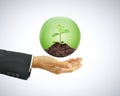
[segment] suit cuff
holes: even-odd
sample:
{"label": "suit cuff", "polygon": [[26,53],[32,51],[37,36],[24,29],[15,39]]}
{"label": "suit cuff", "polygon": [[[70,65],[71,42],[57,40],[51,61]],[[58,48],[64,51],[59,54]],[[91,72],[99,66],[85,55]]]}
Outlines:
{"label": "suit cuff", "polygon": [[33,59],[32,55],[23,53],[8,51],[4,50],[0,50],[0,72],[1,74],[5,74],[10,76],[19,78],[27,80],[30,75],[31,71],[32,63],[32,57]]}

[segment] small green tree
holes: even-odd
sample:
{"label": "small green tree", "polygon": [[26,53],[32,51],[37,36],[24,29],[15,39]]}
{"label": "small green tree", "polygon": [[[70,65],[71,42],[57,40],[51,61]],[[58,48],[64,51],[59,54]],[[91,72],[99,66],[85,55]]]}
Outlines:
{"label": "small green tree", "polygon": [[69,30],[64,28],[65,27],[61,25],[57,25],[56,27],[58,30],[58,32],[54,33],[53,33],[52,37],[58,36],[59,34],[59,43],[63,43],[62,38],[62,34],[65,33],[71,32]]}

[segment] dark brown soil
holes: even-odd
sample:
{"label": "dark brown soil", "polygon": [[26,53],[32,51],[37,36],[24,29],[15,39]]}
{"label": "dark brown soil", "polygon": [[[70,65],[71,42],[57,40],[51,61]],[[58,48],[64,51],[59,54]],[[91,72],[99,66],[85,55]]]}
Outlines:
{"label": "dark brown soil", "polygon": [[67,43],[61,44],[58,42],[57,42],[52,45],[52,46],[45,50],[47,53],[53,56],[58,57],[64,57],[69,55],[75,51],[75,49],[70,47],[68,46],[70,45],[65,44]]}

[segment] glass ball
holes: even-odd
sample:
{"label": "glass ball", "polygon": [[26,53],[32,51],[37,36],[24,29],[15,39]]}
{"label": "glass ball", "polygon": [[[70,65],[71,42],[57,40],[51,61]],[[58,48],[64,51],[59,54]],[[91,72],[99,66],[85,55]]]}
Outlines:
{"label": "glass ball", "polygon": [[40,43],[43,49],[49,54],[56,57],[63,57],[67,56],[71,54],[78,48],[80,41],[81,36],[79,27],[77,25],[74,21],[67,17],[55,17],[48,19],[43,25],[40,31],[40,35],[39,37]]}

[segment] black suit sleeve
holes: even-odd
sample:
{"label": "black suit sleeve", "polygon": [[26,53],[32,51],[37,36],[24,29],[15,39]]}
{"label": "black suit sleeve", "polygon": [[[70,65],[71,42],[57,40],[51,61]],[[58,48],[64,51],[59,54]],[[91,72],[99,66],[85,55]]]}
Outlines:
{"label": "black suit sleeve", "polygon": [[30,68],[32,55],[22,53],[14,52],[3,50],[0,49],[0,73],[3,74],[14,77],[24,79],[26,79],[24,80],[28,79],[28,78],[30,75]]}

